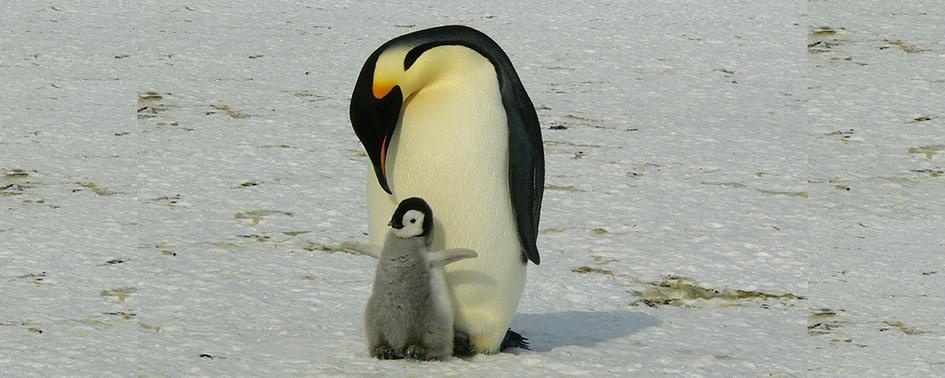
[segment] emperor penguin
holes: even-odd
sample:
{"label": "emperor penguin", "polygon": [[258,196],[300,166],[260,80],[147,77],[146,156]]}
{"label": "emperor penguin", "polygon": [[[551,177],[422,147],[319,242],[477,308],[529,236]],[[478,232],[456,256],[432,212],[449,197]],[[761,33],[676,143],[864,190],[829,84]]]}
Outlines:
{"label": "emperor penguin", "polygon": [[367,184],[369,237],[375,246],[383,241],[388,214],[406,197],[423,197],[438,213],[431,250],[465,247],[477,251],[480,257],[447,265],[445,278],[453,299],[458,354],[493,353],[511,347],[528,347],[523,337],[508,329],[524,289],[527,262],[540,263],[537,240],[540,211],[544,187],[544,156],[539,122],[535,109],[506,53],[492,39],[477,30],[463,26],[444,26],[408,33],[384,43],[370,55],[361,70],[351,98],[350,121],[372,164]]}
{"label": "emperor penguin", "polygon": [[369,352],[374,358],[385,359],[406,358],[420,360],[440,360],[448,358],[452,355],[454,341],[453,314],[450,298],[443,276],[443,266],[456,261],[476,257],[476,252],[466,249],[453,249],[431,253],[428,248],[433,235],[433,217],[431,209],[425,201],[416,197],[403,200],[394,213],[389,224],[391,228],[379,254],[374,284],[365,314],[365,327],[368,343]]}

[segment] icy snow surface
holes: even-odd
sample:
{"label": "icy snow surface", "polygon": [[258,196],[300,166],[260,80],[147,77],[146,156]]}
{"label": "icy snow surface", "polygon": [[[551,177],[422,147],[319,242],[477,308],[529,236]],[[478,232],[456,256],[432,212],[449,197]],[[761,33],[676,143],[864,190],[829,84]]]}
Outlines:
{"label": "icy snow surface", "polygon": [[[263,376],[381,375],[526,376],[782,376],[941,375],[945,368],[945,6],[942,2],[696,1],[573,2],[497,1],[435,5],[418,2],[22,1],[0,2],[0,346],[0,376]],[[342,240],[365,238],[367,160],[347,119],[349,95],[365,57],[384,41],[404,33],[439,24],[467,24],[488,33],[507,50],[537,108],[543,125],[548,173],[539,243],[543,264],[529,267],[528,286],[512,327],[531,339],[533,350],[431,363],[377,361],[367,357],[361,319],[373,276],[373,260],[334,250]]]}

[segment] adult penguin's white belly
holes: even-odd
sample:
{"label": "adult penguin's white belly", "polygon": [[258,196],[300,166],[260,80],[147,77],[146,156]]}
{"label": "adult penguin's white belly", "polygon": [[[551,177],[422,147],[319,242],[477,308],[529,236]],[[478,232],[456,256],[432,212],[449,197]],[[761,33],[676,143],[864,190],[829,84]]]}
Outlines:
{"label": "adult penguin's white belly", "polygon": [[400,201],[410,197],[421,197],[431,205],[435,219],[433,249],[468,248],[478,252],[478,257],[446,266],[446,278],[455,312],[455,329],[469,334],[471,343],[481,352],[495,352],[499,347],[518,305],[524,287],[526,266],[522,262],[521,246],[516,229],[509,191],[509,132],[494,67],[488,60],[468,48],[459,46],[443,46],[453,58],[462,61],[464,69],[413,94],[404,101],[401,116],[388,147],[386,169],[392,194],[388,194],[378,184],[372,171],[368,178],[369,233],[374,244],[382,244],[390,216]]}

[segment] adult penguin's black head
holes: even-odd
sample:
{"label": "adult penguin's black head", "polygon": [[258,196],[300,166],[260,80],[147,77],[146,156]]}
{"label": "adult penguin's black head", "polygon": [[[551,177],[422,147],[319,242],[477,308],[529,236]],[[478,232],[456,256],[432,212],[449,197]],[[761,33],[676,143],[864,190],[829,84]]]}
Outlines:
{"label": "adult penguin's black head", "polygon": [[463,63],[443,56],[421,59],[427,51],[439,46],[456,45],[468,47],[491,61],[495,66],[497,61],[506,64],[508,58],[498,45],[486,35],[472,28],[453,25],[422,30],[401,36],[387,42],[372,53],[363,66],[353,92],[350,107],[350,119],[355,132],[363,145],[372,163],[378,184],[388,193],[392,193],[388,180],[387,164],[388,150],[401,114],[401,108],[410,96],[447,75],[451,66]]}
{"label": "adult penguin's black head", "polygon": [[432,209],[422,198],[413,197],[403,200],[395,211],[389,223],[396,235],[402,238],[406,238],[432,235],[433,221]]}

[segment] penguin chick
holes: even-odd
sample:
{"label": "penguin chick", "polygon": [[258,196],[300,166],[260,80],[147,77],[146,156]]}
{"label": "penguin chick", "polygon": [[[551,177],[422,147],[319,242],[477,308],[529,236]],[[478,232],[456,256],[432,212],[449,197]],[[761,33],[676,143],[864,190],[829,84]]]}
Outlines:
{"label": "penguin chick", "polygon": [[394,213],[389,224],[391,228],[380,253],[371,297],[368,302],[364,319],[370,356],[380,359],[391,359],[442,360],[452,355],[454,336],[453,311],[442,268],[449,263],[477,256],[476,252],[466,249],[451,249],[438,252],[429,252],[429,246],[432,240],[433,217],[431,209],[424,200],[414,197],[402,201]]}

